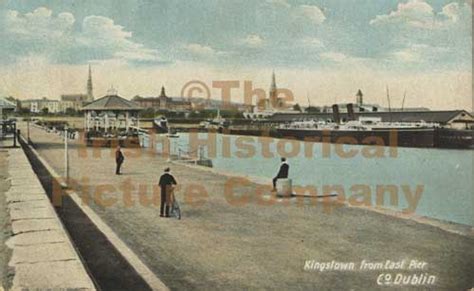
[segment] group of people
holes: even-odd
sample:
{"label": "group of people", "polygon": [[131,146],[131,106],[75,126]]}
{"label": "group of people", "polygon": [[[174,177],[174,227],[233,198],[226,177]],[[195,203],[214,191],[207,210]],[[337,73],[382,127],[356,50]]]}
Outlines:
{"label": "group of people", "polygon": [[[169,212],[173,197],[173,190],[175,185],[177,185],[176,179],[174,177],[170,172],[170,168],[166,167],[164,171],[159,180],[159,185],[161,189],[160,217],[170,217]],[[278,179],[287,179],[289,174],[289,166],[285,158],[281,158],[281,163],[277,175],[273,178],[272,182],[273,186],[273,191],[276,192],[277,190],[276,188]],[[125,158],[121,150],[121,146],[117,146],[115,154],[116,164],[116,175],[121,175],[121,167],[124,162]]]}

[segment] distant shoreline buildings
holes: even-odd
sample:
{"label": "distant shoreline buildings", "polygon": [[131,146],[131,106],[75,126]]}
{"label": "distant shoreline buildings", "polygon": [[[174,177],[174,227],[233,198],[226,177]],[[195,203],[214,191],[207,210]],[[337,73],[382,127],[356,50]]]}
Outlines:
{"label": "distant shoreline buildings", "polygon": [[136,103],[145,109],[150,108],[157,110],[164,111],[168,111],[185,112],[193,110],[193,106],[192,102],[184,98],[178,97],[167,97],[164,86],[162,85],[160,95],[157,97],[146,97],[136,96],[132,98],[132,101]]}
{"label": "distant shoreline buildings", "polygon": [[89,65],[88,77],[87,81],[86,90],[87,94],[65,94],[60,96],[60,100],[56,100],[45,97],[38,99],[31,99],[21,100],[18,102],[21,109],[29,110],[29,112],[34,113],[65,113],[69,110],[78,111],[85,105],[93,101],[94,101],[92,74],[91,66]]}
{"label": "distant shoreline buildings", "polygon": [[[354,97],[354,102],[344,103],[339,103],[329,106],[312,106],[308,97],[308,104],[304,107],[297,103],[289,103],[279,96],[279,90],[277,86],[275,72],[272,72],[270,87],[267,97],[257,101],[255,105],[234,102],[228,103],[218,99],[193,97],[188,98],[180,96],[172,97],[168,96],[164,86],[162,86],[159,96],[144,97],[137,95],[132,98],[131,101],[142,107],[149,113],[165,113],[169,112],[180,113],[186,113],[203,111],[208,110],[228,110],[242,113],[244,118],[257,120],[262,119],[266,119],[275,114],[323,113],[333,113],[336,104],[339,113],[347,113],[352,110],[355,113],[386,112],[419,112],[430,111],[430,108],[417,107],[388,108],[375,104],[365,102],[363,92],[359,88]],[[17,103],[17,107],[23,111],[37,114],[46,113],[54,114],[59,113],[73,114],[80,111],[83,107],[95,100],[92,73],[92,69],[89,64],[87,82],[85,88],[87,93],[68,94],[64,94],[60,96],[59,100],[51,99],[46,97],[33,99],[19,100],[9,97],[12,100]]]}

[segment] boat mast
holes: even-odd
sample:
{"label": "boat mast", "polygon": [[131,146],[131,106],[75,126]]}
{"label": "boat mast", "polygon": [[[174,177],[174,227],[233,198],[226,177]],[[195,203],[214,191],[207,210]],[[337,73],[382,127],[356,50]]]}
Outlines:
{"label": "boat mast", "polygon": [[404,106],[406,95],[406,90],[405,90],[403,99],[401,109],[402,113],[404,110]]}
{"label": "boat mast", "polygon": [[386,89],[387,95],[388,105],[390,120],[390,124],[392,121],[391,107],[390,103],[389,88],[387,84]]}

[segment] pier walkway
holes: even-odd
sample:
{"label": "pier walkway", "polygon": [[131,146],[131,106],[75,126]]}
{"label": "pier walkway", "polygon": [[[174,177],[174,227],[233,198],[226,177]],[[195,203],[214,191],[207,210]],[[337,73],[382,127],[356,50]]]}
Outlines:
{"label": "pier walkway", "polygon": [[[258,185],[253,183],[234,183],[234,189],[226,188],[230,178],[224,175],[179,164],[171,164],[155,154],[143,149],[123,149],[125,156],[122,176],[115,175],[114,149],[101,149],[84,148],[76,142],[70,142],[70,175],[73,188],[87,198],[87,203],[152,271],[172,290],[195,289],[207,290],[258,289],[286,290],[290,289],[313,290],[350,290],[384,289],[375,282],[382,272],[371,270],[337,271],[304,271],[305,263],[310,260],[321,262],[354,262],[357,268],[362,260],[374,262],[383,261],[418,260],[427,262],[426,268],[417,272],[436,275],[436,287],[442,289],[461,290],[473,287],[472,271],[474,267],[474,239],[472,235],[459,235],[413,221],[389,216],[368,210],[337,206],[329,214],[319,205],[306,201],[304,206],[293,203],[280,202],[267,205],[254,194]],[[183,220],[159,218],[159,194],[156,184],[165,166],[170,166],[180,186],[176,194],[182,205]],[[64,151],[61,137],[32,127],[30,134],[36,150],[58,173],[64,173]],[[241,199],[247,193],[251,194],[248,200]]]}
{"label": "pier walkway", "polygon": [[2,216],[2,241],[0,267],[3,277],[0,286],[13,290],[66,289],[96,290],[67,234],[64,229],[43,188],[33,170],[25,154],[21,148],[10,148],[8,149],[0,149],[1,179],[0,195]]}

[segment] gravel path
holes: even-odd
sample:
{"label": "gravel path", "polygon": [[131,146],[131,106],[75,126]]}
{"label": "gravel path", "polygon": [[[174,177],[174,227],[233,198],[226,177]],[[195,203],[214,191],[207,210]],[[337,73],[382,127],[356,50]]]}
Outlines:
{"label": "gravel path", "polygon": [[[436,289],[464,290],[473,287],[474,253],[474,238],[450,233],[434,227],[365,210],[344,207],[336,208],[330,213],[326,213],[320,205],[313,206],[307,199],[303,208],[294,201],[288,205],[282,202],[263,206],[255,192],[256,185],[251,183],[245,186],[235,184],[234,198],[230,203],[225,188],[230,179],[225,176],[172,163],[172,170],[181,187],[176,193],[182,204],[183,220],[159,218],[159,208],[154,204],[144,206],[139,201],[145,197],[151,198],[160,173],[168,163],[161,158],[141,150],[124,149],[126,160],[123,167],[124,176],[115,176],[113,153],[110,149],[85,150],[73,144],[70,148],[71,175],[81,185],[77,190],[105,200],[99,205],[91,201],[93,208],[156,274],[172,289],[194,288],[202,290],[223,289],[252,289],[351,290],[384,289],[375,282],[381,273],[426,274],[436,276]],[[354,262],[357,270],[362,260],[373,262],[420,260],[427,263],[423,269],[395,271],[304,271],[305,260],[314,260],[320,262]],[[33,129],[31,136],[39,153],[60,173],[64,171],[62,144],[57,136]],[[237,199],[246,193],[251,193],[249,201],[240,205]]]}

